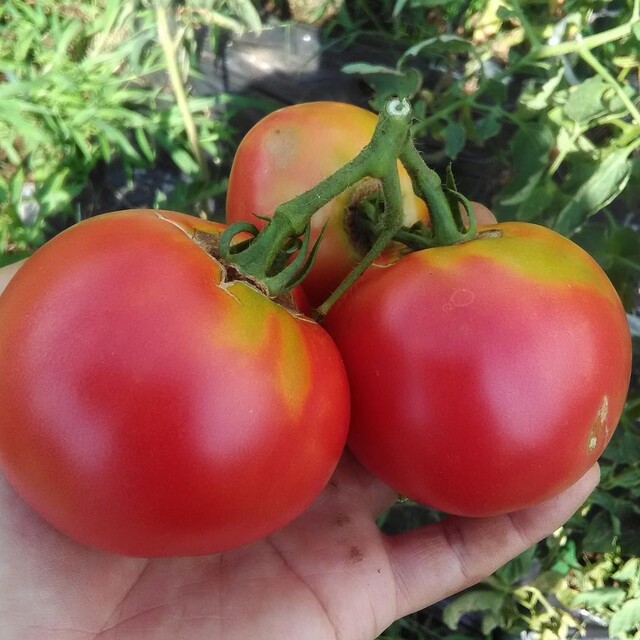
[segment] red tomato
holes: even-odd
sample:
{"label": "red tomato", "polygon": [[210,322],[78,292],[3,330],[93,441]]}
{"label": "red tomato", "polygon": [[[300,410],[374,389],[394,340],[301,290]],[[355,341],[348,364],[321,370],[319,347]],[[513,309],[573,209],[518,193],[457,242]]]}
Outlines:
{"label": "red tomato", "polygon": [[[254,215],[271,216],[278,205],[308,190],[353,159],[371,139],[377,120],[376,114],[352,105],[334,102],[314,102],[285,107],[268,115],[253,127],[239,145],[230,174],[227,198],[227,222],[248,221],[260,228],[266,223]],[[352,237],[347,213],[352,200],[363,186],[359,183],[341,194],[317,212],[313,217],[311,238],[315,241],[326,223],[326,229],[313,268],[303,285],[312,305],[317,306],[324,301],[361,258],[365,250],[358,238]],[[399,164],[405,224],[410,225],[419,220],[429,220],[425,203],[414,195],[410,179],[403,167]]]}
{"label": "red tomato", "polygon": [[520,509],[548,498],[577,480],[597,459],[609,441],[622,412],[630,378],[631,344],[625,313],[613,287],[593,259],[569,240],[543,227],[521,223],[497,224],[481,238],[460,245],[429,249],[411,254],[386,267],[371,267],[330,311],[326,323],[344,358],[351,386],[352,412],[349,445],[363,464],[397,491],[442,511],[469,516],[485,516]]}
{"label": "red tomato", "polygon": [[246,282],[225,280],[225,267],[193,240],[196,230],[214,243],[222,226],[185,215],[161,211],[135,211],[103,215],[83,222],[54,238],[25,263],[0,298],[0,463],[16,491],[51,524],[78,541],[107,551],[138,556],[192,555],[217,552],[261,538],[293,519],[310,504],[331,476],[344,446],[349,418],[349,395],[343,364],[334,343],[318,324],[275,303]]}

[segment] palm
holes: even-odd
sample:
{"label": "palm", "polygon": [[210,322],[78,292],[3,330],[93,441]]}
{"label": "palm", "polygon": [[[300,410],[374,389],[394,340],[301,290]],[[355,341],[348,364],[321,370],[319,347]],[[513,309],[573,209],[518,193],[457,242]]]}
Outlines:
{"label": "palm", "polygon": [[263,541],[229,552],[205,557],[146,560],[120,557],[92,551],[63,537],[35,516],[0,477],[0,615],[6,640],[48,639],[53,640],[159,640],[181,638],[214,640],[304,638],[308,640],[371,640],[394,620],[477,581],[536,540],[553,531],[579,506],[598,476],[595,471],[553,502],[508,516],[473,520],[451,518],[440,524],[390,538],[380,533],[373,518],[394,500],[393,492],[366,473],[347,453],[327,488],[311,508],[292,524]]}

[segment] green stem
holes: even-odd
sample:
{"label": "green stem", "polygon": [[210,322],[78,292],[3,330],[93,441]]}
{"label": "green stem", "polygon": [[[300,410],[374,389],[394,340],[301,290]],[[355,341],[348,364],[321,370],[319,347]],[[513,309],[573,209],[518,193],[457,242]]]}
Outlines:
{"label": "green stem", "polygon": [[[239,272],[258,280],[266,286],[271,296],[276,296],[293,286],[309,266],[309,260],[305,260],[310,221],[315,212],[345,190],[367,177],[380,180],[383,201],[383,214],[376,226],[378,230],[369,250],[345,280],[319,310],[320,314],[326,313],[339,296],[370,266],[401,229],[403,221],[403,202],[398,171],[398,158],[403,163],[411,179],[415,193],[426,202],[430,213],[431,226],[424,233],[424,246],[449,245],[475,238],[476,229],[474,216],[468,201],[453,189],[444,187],[437,173],[427,167],[412,142],[410,136],[411,107],[407,100],[393,99],[388,101],[381,113],[370,143],[352,160],[333,174],[306,192],[278,206],[269,222],[248,244],[243,243],[241,251],[231,242],[239,232],[248,230],[246,223],[229,226],[220,237],[219,253],[222,259],[232,263]],[[278,270],[284,248],[304,234],[305,241],[296,258],[282,270]],[[451,207],[455,205],[457,215],[458,202],[469,212],[470,222],[466,230],[453,214]]]}
{"label": "green stem", "polygon": [[392,240],[402,225],[403,219],[401,186],[395,161],[393,170],[381,178],[383,192],[385,200],[385,215],[383,219],[384,227],[368,252],[330,296],[316,311],[317,320],[326,315],[331,307],[355,281],[375,260]]}
{"label": "green stem", "polygon": [[577,40],[564,42],[554,45],[543,45],[535,49],[533,53],[535,59],[542,59],[575,53],[585,49],[590,50],[611,42],[618,40],[631,35],[634,25],[639,21],[636,15],[627,23],[584,38],[578,41]]}
{"label": "green stem", "polygon": [[[382,181],[396,170],[397,157],[409,138],[410,105],[407,101],[391,100],[382,112],[370,143],[352,160],[333,174],[308,191],[277,207],[270,222],[255,238],[248,248],[236,255],[231,252],[229,241],[234,234],[233,225],[221,237],[221,256],[232,263],[242,272],[251,275],[266,283],[272,295],[276,295],[287,288],[287,284],[269,272],[287,238],[302,235],[315,212],[349,187],[366,177],[378,178]],[[394,202],[395,194],[385,194],[392,209],[401,207],[401,200]]]}
{"label": "green stem", "polygon": [[540,42],[535,31],[528,20],[525,13],[522,9],[518,0],[511,0],[510,4],[517,15],[519,20],[526,35],[534,48],[540,47]]}
{"label": "green stem", "polygon": [[459,229],[454,215],[452,215],[451,207],[443,190],[439,175],[434,171],[426,166],[411,140],[405,147],[400,155],[400,159],[411,178],[415,193],[427,203],[431,222],[432,238],[432,246],[443,246],[455,244],[472,238],[476,233],[475,219],[471,211],[468,230]]}

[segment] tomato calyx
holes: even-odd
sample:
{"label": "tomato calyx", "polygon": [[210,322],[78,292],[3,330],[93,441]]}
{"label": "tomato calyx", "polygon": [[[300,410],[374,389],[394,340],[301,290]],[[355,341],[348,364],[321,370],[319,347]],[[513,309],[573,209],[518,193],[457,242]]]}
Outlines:
{"label": "tomato calyx", "polygon": [[294,314],[300,314],[301,311],[295,302],[292,292],[288,290],[275,296],[270,296],[269,291],[265,284],[258,279],[248,274],[241,272],[234,263],[224,260],[220,254],[220,235],[199,230],[196,230],[191,236],[192,240],[209,255],[220,263],[222,270],[222,278],[221,287],[236,282],[241,282],[253,288],[262,294],[271,298],[278,304]]}

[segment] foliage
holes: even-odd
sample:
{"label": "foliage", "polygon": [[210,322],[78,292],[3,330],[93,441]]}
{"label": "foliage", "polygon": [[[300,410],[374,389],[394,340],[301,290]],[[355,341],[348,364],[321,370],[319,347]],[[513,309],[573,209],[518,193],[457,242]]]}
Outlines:
{"label": "foliage", "polygon": [[77,196],[87,187],[92,171],[118,160],[130,178],[136,168],[151,166],[166,159],[181,175],[181,186],[172,194],[157,192],[149,206],[161,204],[188,211],[199,211],[206,196],[225,191],[224,179],[209,180],[215,166],[230,153],[232,137],[227,118],[243,102],[224,96],[200,98],[189,95],[190,79],[196,74],[201,37],[207,28],[210,47],[221,29],[240,31],[246,26],[258,28],[261,20],[250,0],[193,0],[175,7],[162,0],[97,0],[93,2],[65,3],[58,0],[8,0],[0,5],[0,203],[0,254],[7,263],[36,248],[72,214],[79,216]]}

